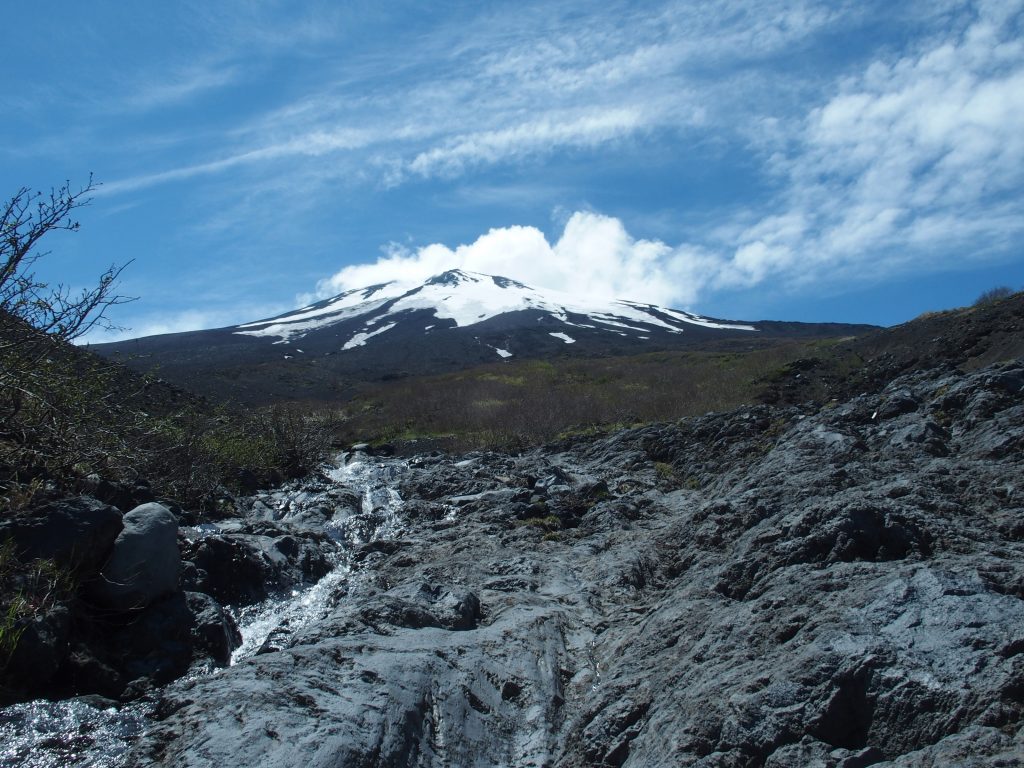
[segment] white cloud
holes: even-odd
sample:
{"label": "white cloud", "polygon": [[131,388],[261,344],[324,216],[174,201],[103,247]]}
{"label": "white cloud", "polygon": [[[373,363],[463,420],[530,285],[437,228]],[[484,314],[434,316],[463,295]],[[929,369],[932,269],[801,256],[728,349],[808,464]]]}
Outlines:
{"label": "white cloud", "polygon": [[640,110],[633,108],[619,108],[603,110],[580,116],[552,116],[536,121],[530,121],[508,128],[458,135],[439,146],[419,154],[407,165],[410,172],[423,176],[442,175],[456,175],[472,165],[491,164],[529,154],[544,154],[559,148],[582,147],[593,147],[631,134],[649,122]]}
{"label": "white cloud", "polygon": [[76,342],[80,344],[95,344],[112,342],[154,335],[183,332],[203,328],[214,328],[225,327],[251,321],[255,318],[268,318],[282,313],[291,308],[284,305],[255,305],[235,306],[218,309],[189,309],[173,312],[156,313],[146,312],[134,316],[132,320],[119,322],[130,322],[130,326],[107,331],[101,328],[96,328]]}
{"label": "white cloud", "polygon": [[843,280],[869,281],[910,269],[926,272],[956,262],[990,258],[993,249],[1024,234],[1024,204],[1018,192],[1024,182],[1024,46],[1005,4],[982,5],[978,18],[953,39],[942,39],[895,60],[878,60],[840,82],[827,102],[811,110],[789,139],[786,152],[771,157],[771,167],[785,178],[784,189],[774,210],[762,211],[756,224],[745,228],[728,225],[712,236],[709,288],[750,287],[773,279],[791,285]]}
{"label": "white cloud", "polygon": [[576,212],[569,218],[559,239],[551,244],[539,229],[527,225],[492,229],[472,243],[451,248],[441,244],[432,244],[413,250],[393,246],[391,252],[372,264],[348,266],[318,284],[317,297],[323,298],[351,289],[391,281],[413,286],[441,272],[455,268],[513,278],[537,288],[547,288],[587,296],[631,299],[671,305],[693,297],[692,287],[674,282],[672,277],[685,273],[685,252],[677,252],[661,241],[634,239],[618,219],[588,212]]}

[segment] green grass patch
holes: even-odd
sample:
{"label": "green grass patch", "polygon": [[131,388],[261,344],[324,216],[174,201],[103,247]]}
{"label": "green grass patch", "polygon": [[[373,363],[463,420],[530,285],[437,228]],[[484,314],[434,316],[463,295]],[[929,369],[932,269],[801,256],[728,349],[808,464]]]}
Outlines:
{"label": "green grass patch", "polygon": [[13,540],[7,539],[0,543],[0,672],[5,669],[27,625],[32,619],[71,597],[77,589],[77,582],[71,570],[58,566],[53,560],[41,559],[24,562],[17,557]]}

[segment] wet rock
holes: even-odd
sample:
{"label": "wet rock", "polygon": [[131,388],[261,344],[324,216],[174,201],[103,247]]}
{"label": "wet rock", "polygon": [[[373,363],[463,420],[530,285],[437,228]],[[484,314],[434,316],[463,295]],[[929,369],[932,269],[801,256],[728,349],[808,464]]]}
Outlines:
{"label": "wet rock", "polygon": [[331,569],[332,565],[324,551],[322,542],[312,542],[307,539],[291,535],[284,535],[274,539],[272,547],[285,556],[291,568],[297,571],[297,577],[292,581],[314,583],[327,574]]}
{"label": "wet rock", "polygon": [[188,563],[190,588],[211,595],[221,603],[240,606],[262,601],[273,593],[289,589],[303,583],[315,583],[333,568],[330,555],[335,546],[325,534],[284,527],[272,522],[257,520],[249,523],[238,521],[236,525],[225,522],[219,526],[220,533],[204,534],[194,538],[186,537],[182,544],[182,553]]}
{"label": "wet rock", "polygon": [[231,651],[242,641],[233,619],[207,594],[176,592],[158,599],[142,609],[126,614],[108,614],[77,633],[52,682],[48,693],[63,696],[85,692],[123,700],[135,699],[182,676],[194,667],[223,666],[230,662]]}
{"label": "wet rock", "polygon": [[458,587],[444,587],[422,583],[418,585],[411,584],[389,591],[385,596],[388,606],[395,606],[389,609],[390,613],[411,617],[411,623],[399,624],[416,628],[431,626],[458,631],[475,629],[481,616],[481,608],[479,599],[476,594],[467,589]]}
{"label": "wet rock", "polygon": [[56,605],[27,620],[15,625],[12,629],[20,633],[17,643],[6,660],[4,670],[8,685],[28,690],[46,690],[69,652],[72,612],[66,605]]}
{"label": "wet rock", "polygon": [[194,658],[210,657],[218,666],[230,663],[232,651],[241,644],[242,638],[237,625],[231,614],[227,612],[209,595],[195,592],[185,592],[187,608],[192,616],[190,631],[192,641]]}
{"label": "wet rock", "polygon": [[[427,457],[389,466],[409,508],[398,526],[387,523],[384,509],[362,511],[341,536],[350,572],[316,620],[283,623],[266,638],[261,653],[210,678],[173,684],[162,693],[161,715],[133,752],[133,763],[187,766],[217,763],[361,765],[720,766],[1014,765],[1024,746],[1024,530],[1020,522],[1024,451],[1016,450],[1024,425],[1019,361],[969,373],[944,369],[899,376],[898,365],[881,360],[878,388],[820,410],[759,406],[539,448],[514,457],[484,452],[461,459]],[[557,532],[528,524],[534,495]],[[259,529],[287,557],[295,534]],[[258,534],[241,524],[232,536]]]}
{"label": "wet rock", "polygon": [[183,554],[193,565],[197,572],[194,584],[196,590],[210,595],[222,604],[244,605],[260,601],[266,598],[274,582],[274,564],[264,550],[241,538],[225,535],[210,535],[186,546]]}
{"label": "wet rock", "polygon": [[91,596],[106,608],[122,611],[144,608],[161,596],[177,591],[181,560],[177,542],[178,522],[174,515],[164,506],[156,503],[149,503],[137,507],[123,516],[124,527],[116,539],[110,557],[101,570],[100,577],[91,587]]}
{"label": "wet rock", "polygon": [[72,644],[54,681],[57,691],[66,696],[84,692],[112,699],[119,699],[125,688],[127,682],[113,664],[102,658],[103,649],[95,649],[80,639]]}
{"label": "wet rock", "polygon": [[135,684],[135,692],[127,695],[133,698],[149,689],[153,685],[165,684],[185,674],[193,660],[195,618],[191,610],[185,593],[178,592],[151,604],[133,619],[112,633],[111,658],[127,685]]}

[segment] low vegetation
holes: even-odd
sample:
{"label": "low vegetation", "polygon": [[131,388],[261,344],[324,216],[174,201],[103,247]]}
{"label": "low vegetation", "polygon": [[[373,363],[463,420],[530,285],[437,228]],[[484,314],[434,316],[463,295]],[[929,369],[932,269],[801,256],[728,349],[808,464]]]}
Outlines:
{"label": "low vegetation", "polygon": [[1013,296],[1015,292],[1009,287],[1004,285],[991,288],[982,293],[974,302],[974,306],[983,306],[991,304]]}
{"label": "low vegetation", "polygon": [[603,432],[614,428],[724,410],[756,401],[762,379],[789,363],[818,351],[828,342],[796,342],[748,352],[661,352],[627,357],[504,362],[456,373],[391,382],[362,395],[345,407],[345,418],[338,427],[339,442],[409,442],[421,449],[425,445],[452,450],[501,447],[514,448],[574,435]]}
{"label": "low vegetation", "polygon": [[91,475],[130,487],[143,483],[158,497],[169,498],[185,506],[202,509],[225,491],[251,490],[309,472],[325,458],[332,434],[330,412],[308,413],[296,407],[279,406],[248,413],[225,406],[216,407],[151,377],[142,377],[67,345],[54,344],[51,354],[40,361],[16,389],[6,389],[0,401],[0,501],[9,509],[30,506],[38,497],[76,491]]}
{"label": "low vegetation", "polygon": [[11,540],[0,541],[0,674],[6,668],[28,621],[46,611],[72,594],[77,587],[74,576],[69,570],[59,567],[53,560],[37,559],[26,563],[20,560]]}
{"label": "low vegetation", "polygon": [[60,285],[49,285],[35,277],[34,266],[47,254],[38,247],[49,232],[78,230],[73,214],[86,203],[93,188],[92,181],[78,192],[66,185],[44,194],[21,188],[0,210],[0,500],[8,510],[31,506],[39,497],[74,491],[89,476],[129,486],[144,483],[157,495],[168,497],[188,506],[202,505],[221,489],[241,489],[307,473],[323,459],[330,439],[329,416],[280,407],[248,413],[224,407],[217,408],[152,376],[141,376],[71,345],[92,327],[107,325],[104,314],[110,307],[131,300],[116,294],[116,280],[123,267],[112,266],[100,275],[94,288],[74,292]]}

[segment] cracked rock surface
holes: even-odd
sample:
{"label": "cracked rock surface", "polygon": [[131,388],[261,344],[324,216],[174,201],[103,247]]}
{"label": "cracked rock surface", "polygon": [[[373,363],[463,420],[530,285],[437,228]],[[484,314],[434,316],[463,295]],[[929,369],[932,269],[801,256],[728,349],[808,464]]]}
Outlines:
{"label": "cracked rock surface", "polygon": [[401,533],[359,547],[326,615],[278,639],[274,647],[213,676],[171,684],[161,695],[158,718],[132,751],[132,764],[182,766],[843,766],[1020,765],[1024,747],[1024,366],[1014,361],[967,373],[945,368],[900,376],[882,390],[821,408],[758,406],[593,438],[569,440],[515,456],[495,453],[389,460],[403,501]]}

